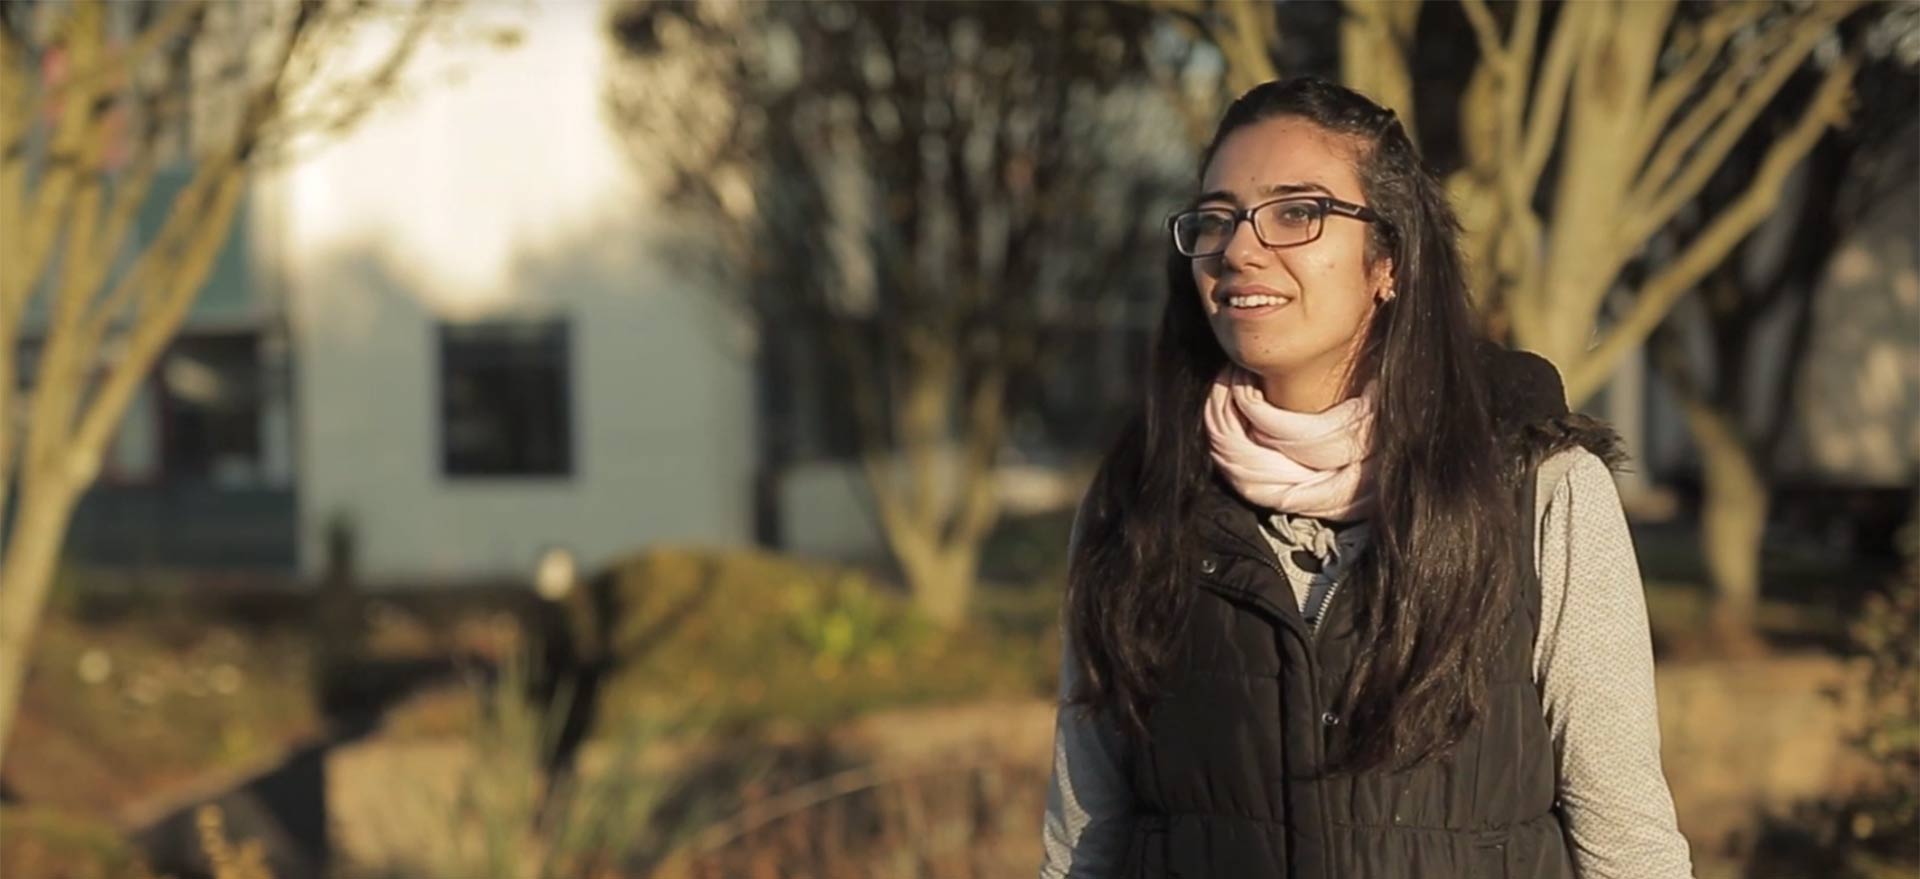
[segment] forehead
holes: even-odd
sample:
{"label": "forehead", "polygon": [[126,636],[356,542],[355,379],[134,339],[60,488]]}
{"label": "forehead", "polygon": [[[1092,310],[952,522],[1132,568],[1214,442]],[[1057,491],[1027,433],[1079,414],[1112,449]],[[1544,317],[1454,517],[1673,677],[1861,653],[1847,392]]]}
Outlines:
{"label": "forehead", "polygon": [[1336,197],[1357,202],[1362,196],[1355,160],[1360,147],[1351,137],[1333,133],[1310,121],[1296,117],[1278,117],[1246,125],[1227,136],[1206,168],[1201,193],[1231,193],[1242,205],[1267,195],[1273,187],[1316,183]]}

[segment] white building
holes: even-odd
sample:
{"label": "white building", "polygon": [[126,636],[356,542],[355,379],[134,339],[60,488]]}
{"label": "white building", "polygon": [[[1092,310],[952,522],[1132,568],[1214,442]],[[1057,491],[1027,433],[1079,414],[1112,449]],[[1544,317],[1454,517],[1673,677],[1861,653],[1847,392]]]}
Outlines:
{"label": "white building", "polygon": [[379,111],[347,138],[262,184],[258,212],[291,325],[300,571],[317,573],[330,521],[344,515],[354,528],[359,572],[370,581],[462,579],[528,573],[543,547],[566,546],[588,567],[655,541],[738,542],[750,537],[753,447],[751,352],[720,310],[657,261],[648,226],[662,219],[628,174],[628,160],[602,118],[606,42],[598,3],[549,5],[524,18],[521,45],[507,50],[469,46],[462,57],[421,57],[422,69],[457,69],[459,82],[429,85]]}
{"label": "white building", "polygon": [[[749,334],[708,295],[660,261],[653,231],[670,220],[639,186],[602,109],[609,52],[601,4],[584,0],[540,6],[514,21],[524,37],[514,48],[428,44],[417,61],[421,83],[378,109],[347,136],[259,180],[183,334],[130,412],[98,486],[81,505],[70,544],[78,557],[142,565],[262,565],[311,578],[325,568],[333,523],[351,527],[358,576],[372,585],[526,578],[544,548],[567,547],[588,571],[623,553],[662,543],[742,544],[773,533],[786,548],[840,555],[871,554],[878,545],[856,470],[828,452],[788,455],[773,479],[763,473],[765,421],[819,408],[823,388],[759,362]],[[1690,464],[1676,411],[1642,387],[1650,382],[1636,357],[1600,408],[1622,426],[1654,481]],[[1863,376],[1878,423],[1910,425],[1919,377],[1911,366],[1911,341],[1875,348],[1871,363],[1845,359],[1858,345],[1823,336],[1829,388]],[[1814,466],[1900,481],[1920,456],[1920,436],[1889,428],[1887,449],[1810,443]],[[1881,245],[1894,288],[1878,325],[1910,327],[1919,304],[1910,234]],[[1822,392],[1809,403],[1830,405],[1844,397]]]}
{"label": "white building", "polygon": [[607,47],[599,3],[545,5],[512,21],[523,37],[513,48],[426,43],[414,62],[420,84],[384,103],[347,136],[257,180],[228,247],[178,342],[129,416],[103,479],[76,519],[73,547],[79,555],[149,566],[259,564],[312,577],[327,564],[327,532],[337,521],[351,525],[357,574],[369,584],[446,582],[528,575],[545,547],[566,546],[587,568],[655,542],[740,543],[752,538],[753,397],[750,347],[739,326],[657,260],[648,225],[663,220],[628,173],[629,163],[600,111]]}

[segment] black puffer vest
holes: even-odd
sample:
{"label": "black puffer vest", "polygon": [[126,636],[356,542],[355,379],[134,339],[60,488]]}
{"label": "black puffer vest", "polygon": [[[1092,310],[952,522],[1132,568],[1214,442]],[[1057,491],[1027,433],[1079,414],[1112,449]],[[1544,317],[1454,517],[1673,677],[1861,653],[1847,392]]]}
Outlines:
{"label": "black puffer vest", "polygon": [[[1167,678],[1168,692],[1149,713],[1149,740],[1138,744],[1128,764],[1141,815],[1128,851],[1129,877],[1140,879],[1574,879],[1557,807],[1552,746],[1530,670],[1541,593],[1530,564],[1497,661],[1488,710],[1450,755],[1409,772],[1330,776],[1322,769],[1344,732],[1336,706],[1356,653],[1352,602],[1333,596],[1320,627],[1310,632],[1257,520],[1261,513],[1218,485],[1194,511],[1198,539],[1186,564],[1197,587],[1182,646]],[[1525,533],[1514,535],[1523,558],[1532,559],[1533,469],[1551,453],[1580,443],[1614,460],[1607,431],[1565,409],[1557,374],[1538,357],[1502,354],[1496,421],[1514,454],[1511,478]]]}

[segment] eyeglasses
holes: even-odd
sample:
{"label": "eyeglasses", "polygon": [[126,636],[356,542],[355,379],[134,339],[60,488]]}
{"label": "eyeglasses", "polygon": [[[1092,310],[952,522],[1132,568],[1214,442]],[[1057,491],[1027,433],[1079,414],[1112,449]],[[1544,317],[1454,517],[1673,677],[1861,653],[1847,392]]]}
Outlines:
{"label": "eyeglasses", "polygon": [[1243,209],[1212,207],[1192,209],[1172,215],[1167,222],[1177,251],[1189,258],[1211,257],[1224,253],[1242,221],[1251,219],[1256,236],[1263,245],[1274,248],[1297,246],[1317,240],[1322,233],[1327,215],[1343,216],[1366,222],[1383,222],[1382,218],[1368,207],[1326,196],[1293,196],[1267,202]]}

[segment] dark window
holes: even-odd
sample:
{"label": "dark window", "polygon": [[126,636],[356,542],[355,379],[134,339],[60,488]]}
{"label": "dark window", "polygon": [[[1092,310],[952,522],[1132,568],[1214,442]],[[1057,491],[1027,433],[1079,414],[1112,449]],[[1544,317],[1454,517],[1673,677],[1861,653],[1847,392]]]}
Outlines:
{"label": "dark window", "polygon": [[261,469],[262,372],[256,335],[250,334],[181,337],[160,364],[162,468],[168,478],[233,485],[258,482]]}
{"label": "dark window", "polygon": [[786,445],[775,457],[784,461],[853,461],[861,451],[862,428],[856,406],[856,395],[849,385],[854,380],[879,383],[870,376],[856,378],[848,374],[845,363],[829,354],[822,341],[804,333],[771,334],[766,351],[763,401],[769,408],[769,421],[780,426],[774,435]]}
{"label": "dark window", "polygon": [[[1007,392],[1009,423],[1006,443],[1031,452],[1097,453],[1103,450],[1136,399],[1150,350],[1153,327],[1139,324],[1052,325],[1044,330],[1039,344],[1051,354],[1037,374],[1021,377]],[[856,378],[816,340],[804,334],[788,333],[768,337],[761,366],[763,423],[776,447],[771,456],[781,462],[850,461],[861,453],[861,427],[850,382],[873,382],[878,393],[881,383],[870,374]],[[885,419],[899,401],[883,398],[880,402]]]}
{"label": "dark window", "polygon": [[440,325],[440,352],[443,472],[450,476],[569,475],[572,471],[572,439],[570,393],[570,333],[564,320]]}

